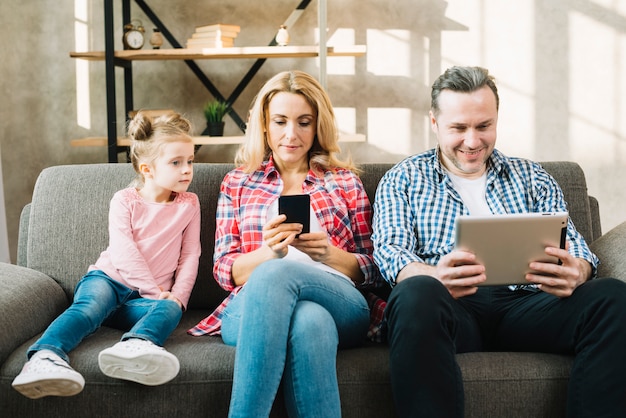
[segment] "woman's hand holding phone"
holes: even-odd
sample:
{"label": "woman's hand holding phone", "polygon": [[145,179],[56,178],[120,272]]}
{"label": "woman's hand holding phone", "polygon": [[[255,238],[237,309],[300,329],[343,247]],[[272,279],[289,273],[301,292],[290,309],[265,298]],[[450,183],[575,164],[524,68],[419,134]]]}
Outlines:
{"label": "woman's hand holding phone", "polygon": [[293,243],[296,238],[302,231],[302,225],[297,223],[286,223],[287,216],[282,214],[270,220],[263,228],[263,241],[278,257],[282,258],[287,254],[289,245]]}

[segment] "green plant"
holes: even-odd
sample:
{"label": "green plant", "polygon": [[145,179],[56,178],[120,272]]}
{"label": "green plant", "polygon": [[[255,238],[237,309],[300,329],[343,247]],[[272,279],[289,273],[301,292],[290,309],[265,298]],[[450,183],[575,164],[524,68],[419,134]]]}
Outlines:
{"label": "green plant", "polygon": [[204,107],[204,115],[208,123],[221,122],[230,109],[230,104],[219,100],[211,100],[206,103]]}

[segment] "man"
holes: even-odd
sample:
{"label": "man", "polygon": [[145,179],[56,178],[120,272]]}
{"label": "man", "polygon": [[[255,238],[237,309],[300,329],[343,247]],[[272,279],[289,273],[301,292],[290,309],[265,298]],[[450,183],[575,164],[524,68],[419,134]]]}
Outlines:
{"label": "man", "polygon": [[486,280],[485,269],[469,252],[454,249],[454,219],[462,214],[541,212],[568,211],[562,192],[553,178],[537,164],[524,159],[507,157],[495,149],[499,99],[494,79],[485,69],[476,67],[452,67],[438,78],[432,87],[430,121],[439,143],[436,148],[408,158],[396,165],[381,179],[374,207],[374,257],[384,277],[394,286],[386,308],[392,385],[397,412],[403,417],[462,417],[464,413],[463,380],[454,354],[481,350],[528,351],[575,354],[569,387],[567,410],[570,416],[593,417],[626,416],[626,369],[622,355],[626,342],[626,284],[616,279],[594,279],[598,260],[569,220],[566,249],[547,247],[545,253],[561,260],[561,264],[534,262],[529,265],[537,274],[526,274],[529,285],[476,287]]}

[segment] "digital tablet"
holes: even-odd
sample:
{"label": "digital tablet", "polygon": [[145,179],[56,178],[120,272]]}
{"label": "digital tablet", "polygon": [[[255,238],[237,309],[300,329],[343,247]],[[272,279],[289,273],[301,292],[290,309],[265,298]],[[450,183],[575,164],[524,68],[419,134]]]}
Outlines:
{"label": "digital tablet", "polygon": [[545,255],[544,249],[548,246],[564,248],[567,234],[568,212],[557,212],[555,213],[535,213],[475,216],[467,215],[459,216],[456,221],[455,248],[466,250],[475,254],[479,262],[485,266],[487,279],[481,286],[496,285],[529,284],[524,275],[531,271],[528,264],[532,261],[537,261],[559,263],[559,259]]}

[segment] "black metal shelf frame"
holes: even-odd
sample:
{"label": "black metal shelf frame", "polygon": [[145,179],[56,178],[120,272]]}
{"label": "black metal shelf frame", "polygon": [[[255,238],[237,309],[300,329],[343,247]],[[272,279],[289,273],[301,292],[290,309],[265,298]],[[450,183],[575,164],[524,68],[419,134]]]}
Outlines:
{"label": "black metal shelf frame", "polygon": [[[130,111],[134,110],[132,61],[115,58],[114,19],[114,0],[104,0],[105,54],[105,66],[107,113],[107,138],[108,162],[117,162],[119,153],[124,147],[117,146],[117,117],[115,67],[123,67],[124,77],[124,92],[125,114],[127,119]],[[233,104],[236,101],[267,59],[259,58],[254,63],[229,96],[225,97],[193,60],[184,60],[186,64],[214,98]],[[132,0],[161,32],[166,40],[175,48],[182,48],[181,44],[177,41],[165,25],[151,9],[144,0]],[[301,0],[289,17],[285,22],[288,27],[292,26],[312,0]],[[318,7],[318,18],[321,28],[326,28],[326,0],[320,0]],[[326,48],[320,48],[320,82],[325,86],[326,54]],[[123,23],[131,22],[131,0],[122,0],[122,13]],[[231,108],[229,115],[241,130],[245,131],[245,121]],[[319,45],[326,45],[326,31],[320,30]],[[268,45],[273,46],[277,44],[273,38]]]}

